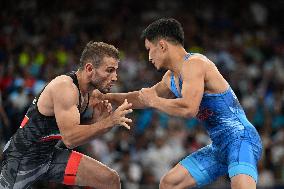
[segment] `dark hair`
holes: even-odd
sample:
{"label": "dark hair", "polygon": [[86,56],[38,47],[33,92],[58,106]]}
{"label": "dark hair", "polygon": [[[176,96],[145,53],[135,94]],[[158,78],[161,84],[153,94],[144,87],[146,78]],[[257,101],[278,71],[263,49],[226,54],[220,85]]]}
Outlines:
{"label": "dark hair", "polygon": [[80,64],[79,69],[82,69],[87,62],[91,62],[94,66],[96,68],[100,66],[104,57],[112,57],[116,59],[119,59],[119,51],[112,45],[102,42],[95,42],[92,41],[88,42],[83,51],[80,58]]}
{"label": "dark hair", "polygon": [[150,24],[142,33],[141,37],[144,41],[146,39],[152,42],[156,42],[158,40],[162,38],[170,42],[172,42],[176,44],[184,45],[184,32],[182,27],[180,23],[176,20],[172,18],[164,18],[157,20]]}

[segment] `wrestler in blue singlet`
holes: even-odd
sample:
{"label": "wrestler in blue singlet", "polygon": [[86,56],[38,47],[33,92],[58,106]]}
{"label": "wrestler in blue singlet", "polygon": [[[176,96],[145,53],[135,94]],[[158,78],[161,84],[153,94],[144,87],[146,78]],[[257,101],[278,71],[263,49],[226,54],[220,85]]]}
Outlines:
{"label": "wrestler in blue singlet", "polygon": [[[188,156],[179,163],[190,172],[197,183],[198,187],[211,183],[219,177],[228,173],[230,178],[239,174],[245,174],[250,176],[257,182],[258,173],[257,172],[257,163],[261,156],[262,148],[261,140],[255,128],[247,119],[245,113],[232,89],[229,87],[225,92],[216,94],[210,94],[204,93],[199,109],[199,112],[196,117],[204,123],[207,131],[213,143],[202,148]],[[171,78],[171,90],[177,98],[181,98],[181,92],[177,90],[174,80],[174,76],[172,73]],[[180,91],[182,86],[182,79],[180,76],[179,81],[179,85]],[[185,56],[185,61],[192,55],[190,53]]]}

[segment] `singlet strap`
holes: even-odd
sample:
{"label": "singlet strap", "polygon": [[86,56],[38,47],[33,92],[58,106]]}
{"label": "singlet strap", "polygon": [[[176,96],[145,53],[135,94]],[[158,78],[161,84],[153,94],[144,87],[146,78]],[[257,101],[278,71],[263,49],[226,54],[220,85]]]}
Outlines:
{"label": "singlet strap", "polygon": [[[79,84],[76,73],[77,72],[74,71],[64,74],[72,78],[73,82],[76,86],[78,88],[79,94],[79,101],[78,110],[81,110],[81,93],[79,88]],[[88,104],[89,102],[89,96],[88,98]]]}
{"label": "singlet strap", "polygon": [[171,74],[171,79],[170,83],[171,87],[171,91],[175,94],[176,97],[181,97],[181,91],[180,93],[182,86],[182,81],[180,76],[179,79],[179,87],[180,91],[178,91],[175,83],[173,71]]}
{"label": "singlet strap", "polygon": [[[173,72],[171,72],[171,79],[170,83],[171,87],[171,91],[175,94],[176,97],[181,97],[182,83],[182,78],[183,77],[179,76],[179,87],[180,91],[178,91],[175,83],[174,76]],[[187,53],[184,57],[184,61],[188,60],[188,58],[192,55],[194,54],[190,53]]]}
{"label": "singlet strap", "polygon": [[87,111],[89,104],[90,94],[88,92],[88,99],[87,104],[84,110],[84,112],[83,110],[81,114],[83,114]]}

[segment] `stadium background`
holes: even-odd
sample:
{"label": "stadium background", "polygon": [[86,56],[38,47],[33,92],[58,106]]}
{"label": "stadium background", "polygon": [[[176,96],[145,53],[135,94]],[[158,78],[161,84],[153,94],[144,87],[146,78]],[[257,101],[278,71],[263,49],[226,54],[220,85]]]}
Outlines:
{"label": "stadium background", "polygon": [[[18,127],[28,106],[34,97],[48,81],[58,75],[73,70],[77,68],[81,51],[89,40],[102,41],[115,45],[122,52],[117,85],[113,88],[113,92],[124,92],[150,86],[161,79],[162,73],[157,72],[147,61],[147,53],[140,38],[140,33],[149,23],[158,18],[165,17],[174,17],[182,23],[185,33],[185,46],[188,51],[204,53],[214,62],[235,91],[249,118],[261,135],[264,147],[262,159],[259,165],[259,179],[258,188],[276,189],[284,188],[284,44],[283,36],[284,32],[284,1],[279,0],[271,1],[216,1],[154,0],[148,1],[116,0],[52,1],[42,0],[34,1],[30,0],[20,1],[11,0],[7,1],[1,0],[0,5],[0,125],[1,152],[5,143]],[[135,120],[131,131],[121,128],[114,129],[109,133],[78,149],[117,170],[121,178],[123,189],[157,189],[160,177],[183,157],[210,142],[209,138],[199,122],[194,119],[183,119],[169,116],[157,111],[147,109],[135,112],[131,117]],[[65,186],[53,183],[39,182],[32,187],[33,189],[52,188],[79,188]],[[204,188],[228,188],[229,184],[227,176]]]}

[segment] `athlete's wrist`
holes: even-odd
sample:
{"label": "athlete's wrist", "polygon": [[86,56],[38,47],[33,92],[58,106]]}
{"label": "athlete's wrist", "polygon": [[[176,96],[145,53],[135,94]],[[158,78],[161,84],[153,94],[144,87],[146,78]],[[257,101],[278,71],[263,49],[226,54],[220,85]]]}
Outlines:
{"label": "athlete's wrist", "polygon": [[149,107],[154,108],[156,108],[160,103],[160,97],[157,96],[157,98],[149,100]]}
{"label": "athlete's wrist", "polygon": [[112,117],[111,119],[111,115],[105,118],[101,121],[102,127],[105,127],[103,128],[107,129],[114,126],[114,123]]}

